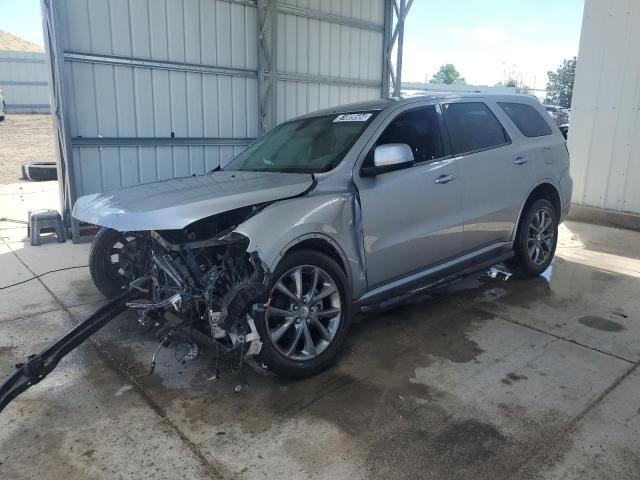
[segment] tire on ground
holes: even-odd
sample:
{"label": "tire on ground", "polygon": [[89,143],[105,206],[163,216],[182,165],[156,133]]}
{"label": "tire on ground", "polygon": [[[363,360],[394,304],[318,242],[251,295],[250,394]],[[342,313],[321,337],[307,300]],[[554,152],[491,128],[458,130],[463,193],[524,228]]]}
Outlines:
{"label": "tire on ground", "polygon": [[[545,199],[539,199],[532,202],[523,213],[520,222],[514,246],[515,256],[511,264],[514,265],[518,272],[525,276],[532,277],[538,276],[547,269],[553,259],[557,245],[558,235],[558,226],[559,220],[558,213],[552,203]],[[542,207],[550,212],[553,223],[554,239],[552,248],[548,257],[545,262],[539,265],[534,264],[530,257],[528,249],[527,235],[528,227],[531,223],[533,217]]]}
{"label": "tire on ground", "polygon": [[46,181],[57,180],[57,168],[55,162],[36,162],[29,164],[22,165],[22,171],[23,179],[35,181]]}
{"label": "tire on ground", "polygon": [[277,266],[272,276],[272,286],[287,271],[299,265],[310,265],[319,267],[329,274],[335,281],[339,291],[342,318],[334,339],[326,349],[316,357],[308,360],[295,360],[287,358],[278,351],[271,341],[265,315],[260,315],[255,324],[263,344],[257,359],[271,371],[279,375],[290,378],[304,378],[315,374],[323,370],[332,364],[340,350],[348,334],[351,324],[351,295],[347,278],[342,268],[330,256],[315,250],[306,249],[292,252],[286,255]]}
{"label": "tire on ground", "polygon": [[115,230],[107,228],[101,228],[93,240],[89,256],[89,263],[90,273],[95,285],[102,294],[108,298],[113,298],[120,294],[126,286],[124,278],[115,276],[112,268],[112,264],[109,262],[110,254],[113,245],[121,239],[122,234]]}

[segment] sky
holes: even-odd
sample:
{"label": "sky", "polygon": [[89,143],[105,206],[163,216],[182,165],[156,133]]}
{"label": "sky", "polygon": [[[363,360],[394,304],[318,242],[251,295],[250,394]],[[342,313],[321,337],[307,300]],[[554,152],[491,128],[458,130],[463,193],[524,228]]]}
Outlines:
{"label": "sky", "polygon": [[0,0],[0,30],[5,30],[12,34],[39,45],[44,45],[40,7],[40,0]]}
{"label": "sky", "polygon": [[[403,81],[423,81],[430,78],[442,64],[453,63],[469,84],[478,85],[494,85],[510,75],[532,88],[544,89],[547,82],[547,71],[556,69],[564,59],[577,55],[584,4],[584,0],[414,0],[405,27],[403,70]],[[43,44],[40,10],[40,0],[0,0],[0,28],[37,44]]]}
{"label": "sky", "polygon": [[423,82],[434,74],[442,64],[453,63],[468,83],[476,85],[494,85],[510,75],[532,88],[545,88],[547,81],[547,71],[556,69],[563,60],[577,55],[585,0],[414,0],[405,25],[405,33],[402,80]]}

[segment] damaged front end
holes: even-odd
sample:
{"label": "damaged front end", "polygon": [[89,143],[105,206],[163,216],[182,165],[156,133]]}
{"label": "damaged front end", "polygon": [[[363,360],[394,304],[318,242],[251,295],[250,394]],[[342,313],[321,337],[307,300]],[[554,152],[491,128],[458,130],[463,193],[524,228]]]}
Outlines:
{"label": "damaged front end", "polygon": [[[158,350],[177,337],[189,346],[184,352],[184,360],[195,359],[199,350],[198,344],[208,344],[228,350],[239,348],[241,357],[255,367],[251,357],[259,353],[262,345],[254,320],[268,302],[270,275],[267,267],[255,252],[248,252],[249,238],[233,231],[235,225],[256,211],[258,207],[249,207],[203,219],[183,229],[123,233],[122,238],[135,238],[136,252],[119,253],[119,265],[112,266],[126,281],[121,282],[121,293],[41,353],[29,356],[25,362],[17,365],[14,373],[0,388],[0,411],[18,395],[40,381],[56,367],[59,361],[118,315],[129,308],[137,311],[139,322],[144,326],[154,326],[160,328]],[[101,255],[107,259],[113,257],[113,246],[109,245]],[[152,372],[155,364],[155,354],[151,366]]]}
{"label": "damaged front end", "polygon": [[224,348],[229,349],[248,344],[248,352],[255,354],[259,352],[261,344],[253,319],[256,313],[268,301],[270,276],[267,268],[256,253],[247,251],[249,240],[242,235],[231,232],[214,235],[208,238],[199,238],[192,228],[181,231],[153,231],[142,234],[144,238],[146,264],[144,298],[127,302],[127,306],[138,311],[139,320],[144,326],[170,312],[180,317],[181,324],[204,334]]}

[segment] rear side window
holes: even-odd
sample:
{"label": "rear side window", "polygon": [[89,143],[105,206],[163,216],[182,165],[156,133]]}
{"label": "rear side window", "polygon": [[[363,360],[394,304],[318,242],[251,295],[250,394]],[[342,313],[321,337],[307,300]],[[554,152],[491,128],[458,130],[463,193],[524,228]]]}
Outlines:
{"label": "rear side window", "polygon": [[498,102],[498,104],[515,124],[522,134],[528,137],[538,137],[552,134],[551,128],[542,116],[532,106],[520,103]]}
{"label": "rear side window", "polygon": [[455,155],[497,147],[509,143],[509,139],[503,127],[487,105],[481,102],[470,102],[468,103],[453,103],[443,105],[444,117],[448,131],[452,150]]}

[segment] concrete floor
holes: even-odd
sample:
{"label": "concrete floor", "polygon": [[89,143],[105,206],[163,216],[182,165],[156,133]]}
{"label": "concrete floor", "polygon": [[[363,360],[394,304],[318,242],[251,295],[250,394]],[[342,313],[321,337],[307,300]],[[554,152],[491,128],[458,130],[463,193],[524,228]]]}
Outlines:
{"label": "concrete floor", "polygon": [[[162,349],[154,375],[144,375],[157,342],[154,332],[143,330],[129,313],[120,317],[66,359],[47,379],[22,395],[0,414],[0,479],[169,478],[347,478],[502,479],[636,479],[640,477],[640,278],[640,233],[569,222],[562,226],[557,258],[544,276],[531,280],[475,275],[415,302],[363,320],[353,328],[342,356],[333,368],[308,380],[289,382],[247,371],[247,387],[235,394],[237,358],[220,358],[221,379],[212,380],[217,365],[212,351],[187,364],[177,364],[172,349]],[[58,272],[0,291],[0,379],[11,374],[11,365],[45,346],[104,301],[93,287],[86,267]],[[6,222],[0,224],[0,288],[53,269],[86,265],[88,245],[54,244],[31,248],[24,240],[25,228]],[[11,195],[16,186],[0,187],[0,195]],[[123,364],[129,343],[133,346]]]}

